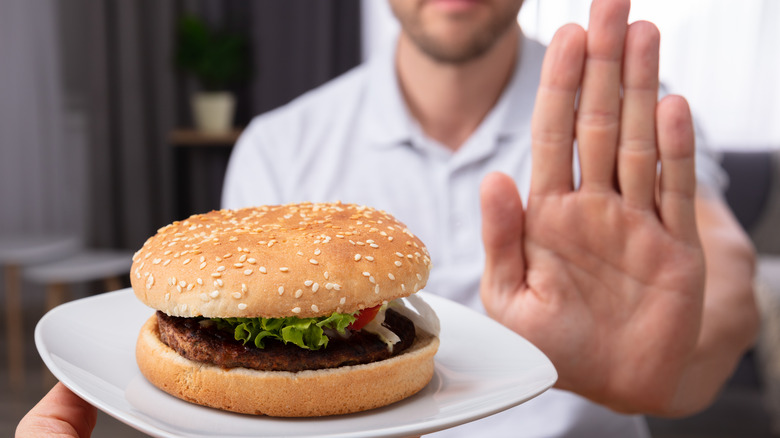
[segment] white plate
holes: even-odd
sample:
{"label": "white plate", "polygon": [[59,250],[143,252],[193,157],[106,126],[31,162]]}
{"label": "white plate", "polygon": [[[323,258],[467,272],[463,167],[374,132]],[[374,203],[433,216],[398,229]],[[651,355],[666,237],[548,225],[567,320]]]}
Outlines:
{"label": "white plate", "polygon": [[283,419],[229,413],[192,404],[170,396],[148,383],[137,368],[135,357],[136,338],[141,326],[154,311],[138,301],[129,288],[67,303],[52,310],[41,319],[35,330],[35,341],[42,359],[55,376],[82,398],[123,422],[150,435],[162,437],[248,437],[271,436],[303,437],[361,437],[418,435],[448,428],[494,414],[527,401],[551,387],[557,379],[557,373],[548,358],[526,340],[492,320],[461,305],[424,292],[419,293],[436,311],[441,321],[440,348],[435,358],[435,374],[429,385],[417,394],[396,404],[362,413],[311,419]]}

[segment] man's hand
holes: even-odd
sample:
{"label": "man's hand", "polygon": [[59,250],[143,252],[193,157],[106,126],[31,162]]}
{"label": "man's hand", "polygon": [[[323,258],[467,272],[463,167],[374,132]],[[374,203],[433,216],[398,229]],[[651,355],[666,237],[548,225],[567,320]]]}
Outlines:
{"label": "man's hand", "polygon": [[89,437],[96,424],[97,418],[97,409],[86,402],[73,393],[61,383],[57,383],[51,391],[34,407],[26,414],[17,427],[15,438],[42,437],[62,437],[85,438]]}
{"label": "man's hand", "polygon": [[[505,175],[491,174],[483,181],[482,196],[486,265],[481,288],[483,302],[490,315],[530,340],[549,356],[559,372],[558,388],[570,390],[622,412],[667,413],[676,409],[672,406],[697,345],[701,326],[705,279],[705,264],[695,218],[694,131],[686,100],[674,95],[657,102],[659,32],[647,21],[627,25],[629,2],[625,0],[595,0],[587,33],[577,25],[564,26],[555,36],[545,57],[532,125],[533,163],[531,189],[525,213],[514,183]],[[572,179],[573,144],[576,139],[582,178],[577,190]]]}

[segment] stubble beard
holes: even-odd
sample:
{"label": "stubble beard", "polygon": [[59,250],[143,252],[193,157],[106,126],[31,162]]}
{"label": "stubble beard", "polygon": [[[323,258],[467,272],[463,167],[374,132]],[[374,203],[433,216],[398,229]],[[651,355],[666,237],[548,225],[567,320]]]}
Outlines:
{"label": "stubble beard", "polygon": [[435,35],[430,34],[418,20],[414,19],[405,20],[404,17],[399,17],[402,27],[413,43],[427,56],[439,63],[456,65],[465,64],[482,56],[489,51],[504,34],[516,24],[516,14],[498,14],[497,18],[477,29],[473,29],[468,37],[461,37],[459,42],[443,41]]}

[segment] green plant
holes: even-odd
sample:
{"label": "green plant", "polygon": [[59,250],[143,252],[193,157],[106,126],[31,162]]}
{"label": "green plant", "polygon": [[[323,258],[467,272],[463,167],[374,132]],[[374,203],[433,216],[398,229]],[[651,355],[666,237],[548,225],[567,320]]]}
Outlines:
{"label": "green plant", "polygon": [[203,20],[196,16],[186,15],[179,20],[177,28],[177,43],[175,57],[175,62],[178,67],[196,77],[203,88],[208,91],[221,91],[236,83],[247,79],[250,73],[249,46],[247,39],[242,35],[223,32],[217,32],[210,29]]}

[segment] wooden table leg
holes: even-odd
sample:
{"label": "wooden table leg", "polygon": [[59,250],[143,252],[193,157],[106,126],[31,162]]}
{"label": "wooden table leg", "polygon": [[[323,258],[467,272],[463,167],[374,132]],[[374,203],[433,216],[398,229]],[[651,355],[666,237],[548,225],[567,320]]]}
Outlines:
{"label": "wooden table leg", "polygon": [[49,284],[46,288],[46,312],[56,307],[61,304],[65,303],[68,299],[68,293],[66,285],[61,283],[55,283]]}
{"label": "wooden table leg", "polygon": [[123,286],[120,278],[115,276],[111,277],[107,277],[104,281],[105,292],[120,290]]}
{"label": "wooden table leg", "polygon": [[24,387],[25,383],[25,369],[24,364],[25,360],[23,319],[21,297],[21,267],[14,265],[9,265],[5,267],[4,275],[5,277],[5,298],[8,344],[8,361],[10,385],[11,389],[16,393],[20,393]]}

